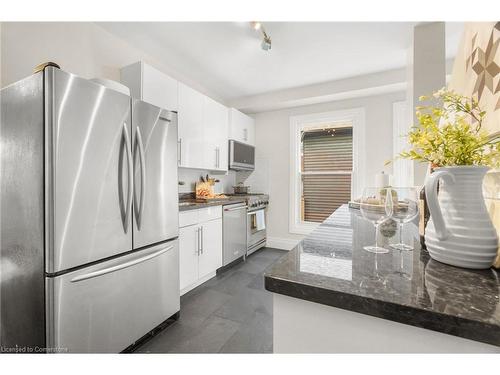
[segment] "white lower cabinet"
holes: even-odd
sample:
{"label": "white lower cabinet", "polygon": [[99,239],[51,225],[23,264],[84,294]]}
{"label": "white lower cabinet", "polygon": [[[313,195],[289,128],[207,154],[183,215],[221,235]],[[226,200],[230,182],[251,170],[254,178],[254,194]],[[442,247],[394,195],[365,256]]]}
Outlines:
{"label": "white lower cabinet", "polygon": [[179,231],[180,281],[180,289],[181,295],[196,287],[215,275],[216,270],[222,266],[222,206],[180,212],[179,219],[181,227]]}
{"label": "white lower cabinet", "polygon": [[199,233],[198,235],[199,225],[193,225],[185,227],[179,229],[180,272],[180,289],[181,291],[187,287],[195,283],[198,279],[198,249]]}
{"label": "white lower cabinet", "polygon": [[213,221],[205,222],[201,227],[201,253],[198,264],[199,266],[199,278],[203,278],[209,275],[222,266],[222,219],[218,219]]}

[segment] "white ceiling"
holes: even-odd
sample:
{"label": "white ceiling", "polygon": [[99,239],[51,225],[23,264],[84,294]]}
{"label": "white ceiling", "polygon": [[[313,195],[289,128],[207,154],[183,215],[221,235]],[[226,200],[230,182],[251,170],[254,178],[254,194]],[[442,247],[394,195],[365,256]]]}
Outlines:
{"label": "white ceiling", "polygon": [[[264,93],[402,67],[406,64],[408,47],[410,46],[412,29],[416,23],[402,22],[264,22],[265,29],[272,38],[272,51],[266,52],[260,48],[260,34],[251,28],[249,23],[235,22],[118,22],[114,23],[99,23],[103,28],[143,50],[156,59],[226,100]],[[463,23],[447,23],[447,58],[455,55],[463,28]]]}

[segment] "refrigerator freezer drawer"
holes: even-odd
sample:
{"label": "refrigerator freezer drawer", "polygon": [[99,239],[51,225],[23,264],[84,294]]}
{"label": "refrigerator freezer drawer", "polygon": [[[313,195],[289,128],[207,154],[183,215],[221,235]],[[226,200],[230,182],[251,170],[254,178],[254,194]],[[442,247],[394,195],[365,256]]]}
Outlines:
{"label": "refrigerator freezer drawer", "polygon": [[179,283],[179,263],[178,240],[174,240],[108,261],[46,280],[47,294],[47,346],[78,353],[116,353],[122,351],[152,329],[180,310]]}

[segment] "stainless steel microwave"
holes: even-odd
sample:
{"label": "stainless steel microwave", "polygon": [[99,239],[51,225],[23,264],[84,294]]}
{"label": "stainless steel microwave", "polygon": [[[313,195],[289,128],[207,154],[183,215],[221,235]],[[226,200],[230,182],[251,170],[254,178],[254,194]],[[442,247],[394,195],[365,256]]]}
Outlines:
{"label": "stainless steel microwave", "polygon": [[229,169],[234,170],[255,170],[255,147],[244,143],[233,140],[229,140]]}

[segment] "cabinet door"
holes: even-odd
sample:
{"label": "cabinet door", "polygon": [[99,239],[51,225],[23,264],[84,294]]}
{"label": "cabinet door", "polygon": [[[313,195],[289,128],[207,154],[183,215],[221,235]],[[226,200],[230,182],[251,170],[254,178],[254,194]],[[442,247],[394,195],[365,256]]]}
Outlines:
{"label": "cabinet door", "polygon": [[208,97],[205,97],[204,117],[205,121],[204,131],[205,137],[205,154],[209,169],[226,171],[227,169],[228,125],[228,108]]}
{"label": "cabinet door", "polygon": [[215,271],[222,266],[222,219],[216,219],[202,224],[202,250],[199,259],[199,278],[202,278]]}
{"label": "cabinet door", "polygon": [[198,257],[199,233],[200,225],[191,225],[193,226],[184,227],[179,229],[179,253],[180,275],[180,290],[184,289],[198,280]]}
{"label": "cabinet door", "polygon": [[254,119],[251,117],[233,108],[232,107],[230,114],[230,138],[235,140],[241,142],[249,144],[254,145],[255,139],[254,133],[255,133]]}
{"label": "cabinet door", "polygon": [[217,141],[218,153],[218,170],[227,171],[228,169],[228,138],[229,116],[229,109],[221,104],[217,103],[219,108],[218,113],[218,123],[217,131],[218,137]]}
{"label": "cabinet door", "polygon": [[178,82],[169,76],[146,64],[143,64],[142,81],[142,100],[166,110],[174,111],[178,111]]}
{"label": "cabinet door", "polygon": [[208,169],[208,162],[205,157],[204,134],[204,118],[203,114],[204,110],[205,96],[200,93],[181,83],[178,84],[179,101],[178,124],[179,146],[179,166],[182,167]]}
{"label": "cabinet door", "polygon": [[248,116],[246,116],[245,127],[246,130],[244,136],[246,139],[246,143],[255,146],[255,121],[252,117]]}

